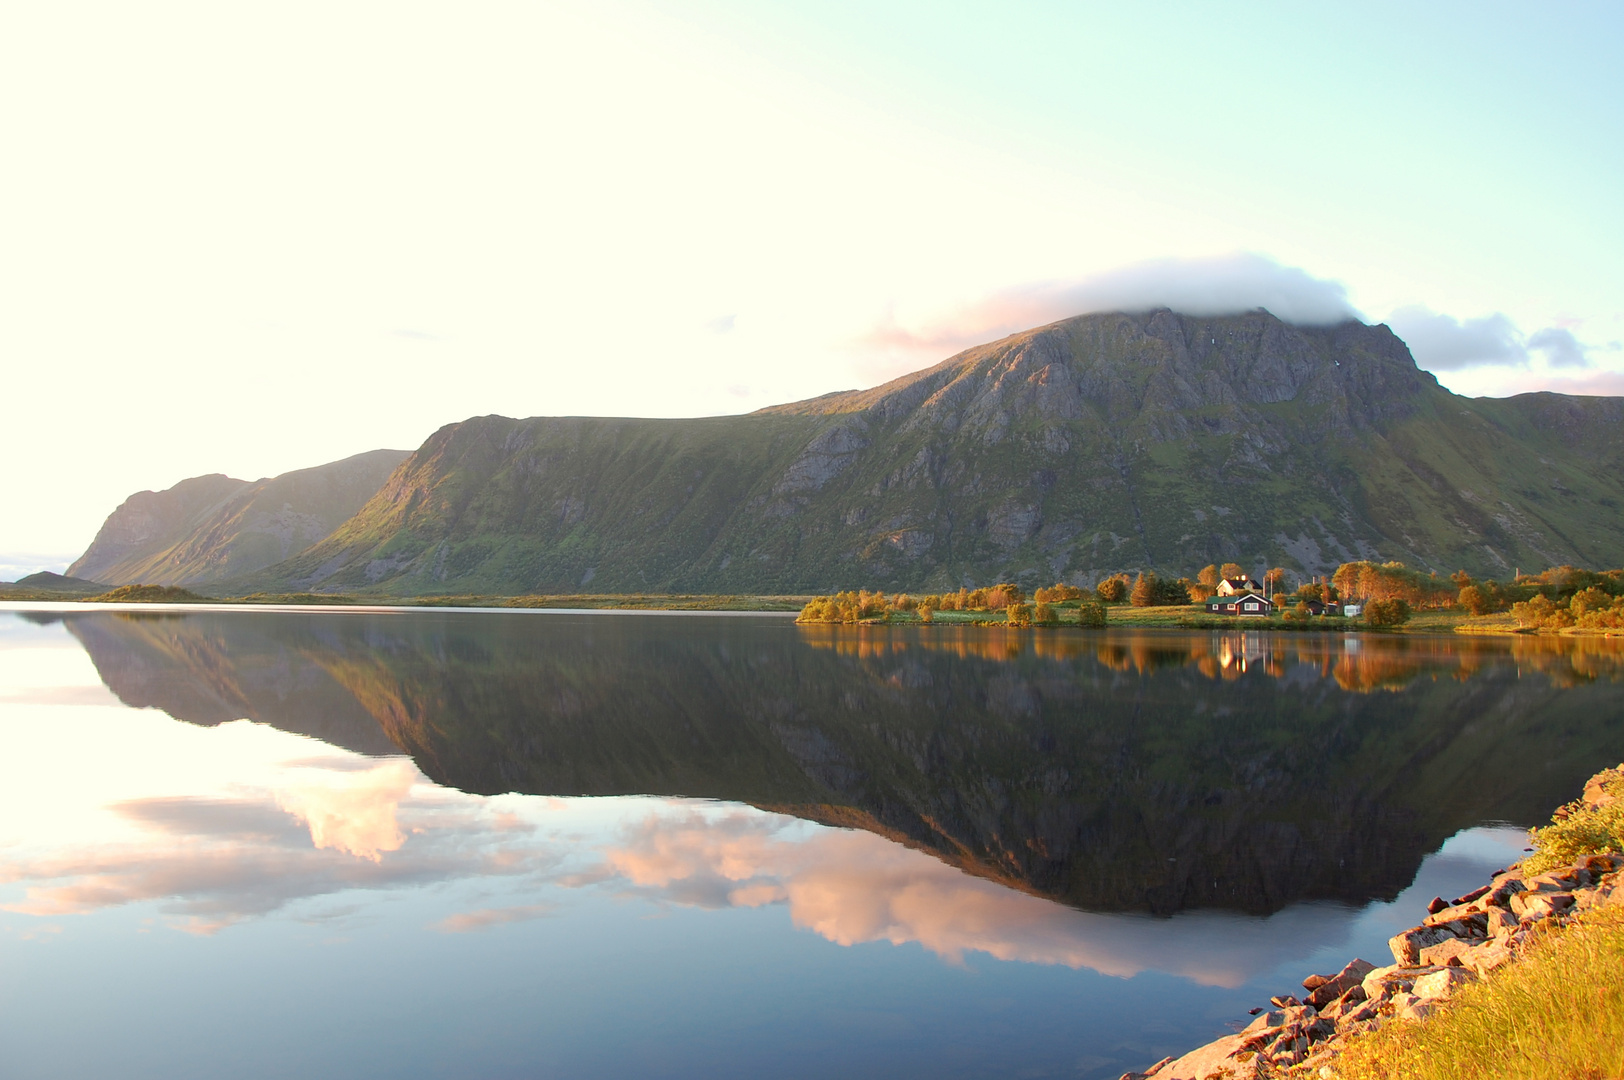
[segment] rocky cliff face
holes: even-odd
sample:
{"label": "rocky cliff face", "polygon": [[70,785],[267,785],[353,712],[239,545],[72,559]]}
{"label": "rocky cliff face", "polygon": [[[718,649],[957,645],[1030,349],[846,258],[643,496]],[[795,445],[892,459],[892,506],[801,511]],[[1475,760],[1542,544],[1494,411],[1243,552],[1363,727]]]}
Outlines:
{"label": "rocky cliff face", "polygon": [[736,417],[680,421],[480,417],[439,430],[358,514],[316,547],[254,579],[255,587],[402,593],[665,590],[787,592],[859,586],[930,590],[998,580],[1091,582],[1105,572],[1148,568],[1179,575],[1219,560],[1321,573],[1350,558],[1397,559],[1426,568],[1502,574],[1515,565],[1624,563],[1624,457],[1618,400],[1535,395],[1505,400],[1465,400],[1440,388],[1385,326],[1294,327],[1261,312],[1215,319],[1159,313],[1078,317],[998,341],[872,390],[836,394]]}
{"label": "rocky cliff face", "polygon": [[115,585],[137,583],[175,585],[207,584],[256,571],[285,559],[319,541],[360,508],[407,455],[404,451],[378,450],[314,468],[248,483],[218,474],[186,480],[162,492],[141,492],[131,496],[110,516],[87,551],[69,569],[69,574]]}

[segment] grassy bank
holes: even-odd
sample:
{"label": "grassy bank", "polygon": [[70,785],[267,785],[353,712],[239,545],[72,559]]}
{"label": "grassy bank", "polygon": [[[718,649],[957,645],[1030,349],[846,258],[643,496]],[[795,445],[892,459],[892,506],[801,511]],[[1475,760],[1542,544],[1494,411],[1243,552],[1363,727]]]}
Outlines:
{"label": "grassy bank", "polygon": [[1543,933],[1517,962],[1487,981],[1460,989],[1447,1007],[1423,1023],[1389,1023],[1351,1042],[1332,1068],[1339,1080],[1569,1080],[1614,1080],[1624,1076],[1624,908],[1597,909],[1567,927]]}

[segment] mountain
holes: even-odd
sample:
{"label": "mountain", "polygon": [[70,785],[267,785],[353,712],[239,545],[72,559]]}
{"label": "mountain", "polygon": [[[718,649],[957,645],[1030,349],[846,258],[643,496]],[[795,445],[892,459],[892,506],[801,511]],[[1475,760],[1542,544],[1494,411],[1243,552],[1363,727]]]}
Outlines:
{"label": "mountain", "polygon": [[478,417],[438,430],[352,518],[312,548],[242,583],[253,588],[430,593],[665,590],[793,593],[863,585],[916,590],[1004,580],[1091,582],[1106,572],[1147,568],[1180,575],[1221,560],[1323,573],[1351,558],[1395,559],[1424,568],[1505,576],[1515,567],[1624,565],[1624,399],[1534,394],[1505,399],[1464,399],[1440,387],[1385,325],[1292,326],[1263,311],[1202,319],[1165,311],[1076,317],[984,345],[875,389],[834,394],[741,416],[682,420]]}
{"label": "mountain", "polygon": [[216,474],[187,479],[162,492],[142,491],[131,496],[110,515],[85,553],[69,569],[69,574],[117,585],[137,583],[173,585],[207,584],[250,573],[288,558],[323,538],[365,504],[408,453],[394,450],[375,450],[328,464],[251,482]]}

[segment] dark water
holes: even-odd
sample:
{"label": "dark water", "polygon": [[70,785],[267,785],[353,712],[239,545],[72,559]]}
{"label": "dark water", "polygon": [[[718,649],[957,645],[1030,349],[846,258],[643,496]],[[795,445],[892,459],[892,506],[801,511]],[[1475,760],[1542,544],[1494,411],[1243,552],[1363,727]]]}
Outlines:
{"label": "dark water", "polygon": [[1521,853],[1522,833],[1624,754],[1624,652],[1604,641],[1255,634],[801,628],[778,618],[530,613],[281,613],[244,611],[0,613],[0,1042],[8,1076],[1111,1076],[1222,1033],[1249,1007],[1359,953],[1381,962],[1386,938],[1434,894],[1456,895]]}

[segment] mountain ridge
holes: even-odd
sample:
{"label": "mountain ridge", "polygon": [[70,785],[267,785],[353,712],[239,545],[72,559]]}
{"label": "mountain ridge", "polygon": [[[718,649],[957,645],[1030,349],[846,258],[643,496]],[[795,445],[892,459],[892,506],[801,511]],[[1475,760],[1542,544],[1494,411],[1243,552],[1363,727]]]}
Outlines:
{"label": "mountain ridge", "polygon": [[1211,561],[1288,565],[1310,575],[1352,558],[1392,558],[1441,571],[1506,572],[1516,565],[1624,563],[1624,523],[1607,511],[1624,499],[1618,399],[1465,399],[1445,391],[1386,326],[1296,327],[1263,312],[1200,319],[1163,311],[1072,318],[987,343],[873,389],[840,392],[738,416],[675,420],[477,417],[438,430],[353,518],[311,549],[250,580],[257,587],[426,593],[657,590],[752,592],[818,591],[861,584],[920,590],[998,579],[1080,581],[1125,568],[1186,574]]}
{"label": "mountain ridge", "polygon": [[110,515],[85,553],[68,568],[68,576],[91,578],[115,586],[129,584],[187,585],[208,584],[262,569],[308,548],[353,514],[408,455],[407,451],[377,450],[251,482],[214,474],[187,479],[162,492],[135,492]]}
{"label": "mountain ridge", "polygon": [[215,578],[215,590],[357,592],[402,595],[592,591],[794,593],[858,586],[931,590],[1001,580],[1090,583],[1107,573],[1148,569],[1177,576],[1223,560],[1322,575],[1350,558],[1395,559],[1427,569],[1504,576],[1516,565],[1624,565],[1624,399],[1539,394],[1468,400],[1443,389],[1388,327],[1351,321],[1324,327],[1291,326],[1264,311],[1198,318],[1166,311],[1078,316],[1007,336],[871,389],[840,391],[735,416],[676,419],[481,416],[441,427],[323,537],[274,565]]}

